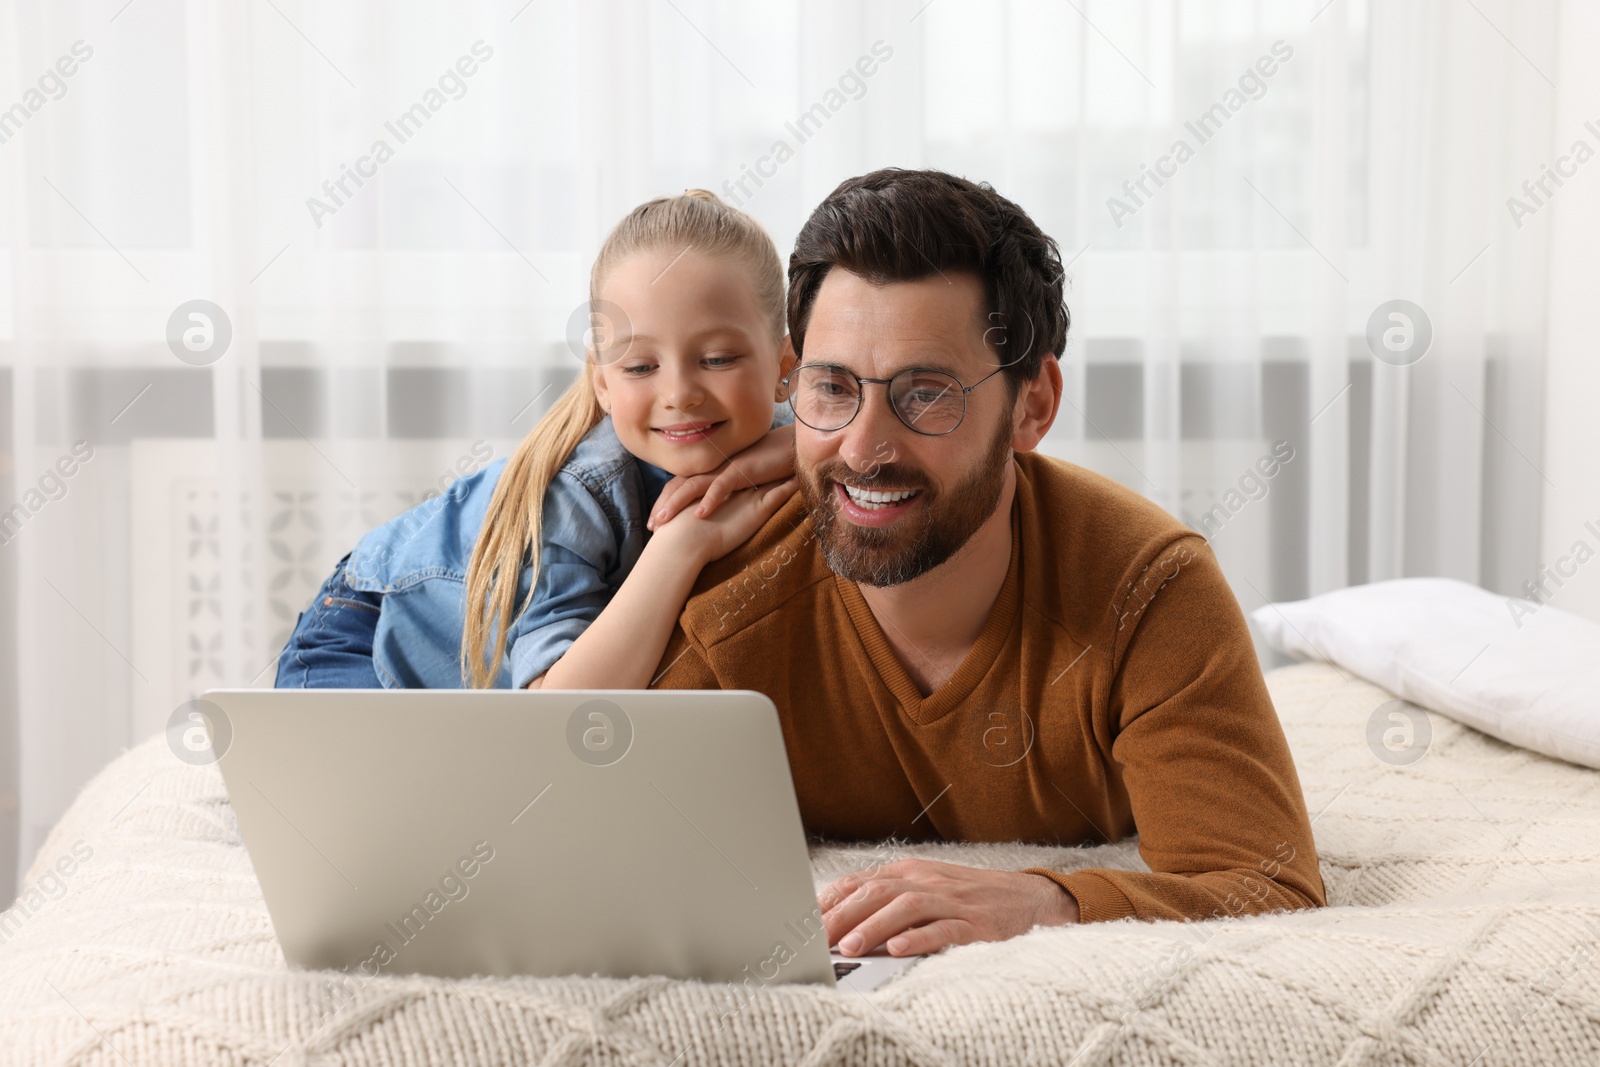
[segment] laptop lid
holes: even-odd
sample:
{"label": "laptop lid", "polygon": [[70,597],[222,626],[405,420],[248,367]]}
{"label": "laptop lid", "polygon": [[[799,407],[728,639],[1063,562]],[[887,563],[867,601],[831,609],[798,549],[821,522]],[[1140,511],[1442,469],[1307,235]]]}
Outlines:
{"label": "laptop lid", "polygon": [[214,750],[280,944],[291,965],[379,973],[665,976],[744,983],[835,983],[776,709],[765,695],[749,691],[212,690],[201,694]]}

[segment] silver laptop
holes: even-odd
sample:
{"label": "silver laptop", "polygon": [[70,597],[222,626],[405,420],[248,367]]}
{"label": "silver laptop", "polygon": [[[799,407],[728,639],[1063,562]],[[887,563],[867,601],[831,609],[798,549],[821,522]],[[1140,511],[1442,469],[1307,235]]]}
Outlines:
{"label": "silver laptop", "polygon": [[865,992],[921,957],[846,957],[828,950],[776,709],[765,695],[749,691],[211,690],[189,706],[199,708],[283,952],[292,965],[360,974],[666,976],[745,984],[816,983]]}

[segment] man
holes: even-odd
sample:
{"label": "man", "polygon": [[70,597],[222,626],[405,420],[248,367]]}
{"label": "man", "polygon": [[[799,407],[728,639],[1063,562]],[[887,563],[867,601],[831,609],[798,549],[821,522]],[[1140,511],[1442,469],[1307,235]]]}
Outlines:
{"label": "man", "polygon": [[796,467],[802,489],[742,548],[704,571],[659,664],[658,688],[752,688],[776,703],[807,832],[833,838],[1043,842],[1069,846],[1119,840],[1136,832],[1149,870],[993,871],[912,859],[845,876],[821,897],[828,939],[843,952],[929,953],[949,944],[1010,938],[1041,924],[1138,919],[1199,919],[1326,904],[1301,788],[1240,610],[1206,541],[1156,505],[1105,477],[1032,452],[1054,421],[1062,394],[1059,359],[1069,327],[1058,248],[1017,206],[986,187],[938,172],[883,170],[842,183],[808,219],[791,257],[788,322],[799,363],[788,382],[796,417]]}

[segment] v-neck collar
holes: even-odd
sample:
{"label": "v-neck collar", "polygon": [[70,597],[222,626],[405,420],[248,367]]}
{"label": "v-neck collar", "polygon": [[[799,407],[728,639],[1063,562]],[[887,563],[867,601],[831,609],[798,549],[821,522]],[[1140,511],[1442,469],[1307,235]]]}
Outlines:
{"label": "v-neck collar", "polygon": [[835,583],[858,636],[880,679],[911,719],[922,726],[936,722],[964,701],[988,673],[1011,632],[1019,602],[1021,522],[1020,497],[1014,496],[1011,511],[1011,553],[1007,574],[979,636],[955,672],[926,698],[902,665],[856,583],[834,573]]}

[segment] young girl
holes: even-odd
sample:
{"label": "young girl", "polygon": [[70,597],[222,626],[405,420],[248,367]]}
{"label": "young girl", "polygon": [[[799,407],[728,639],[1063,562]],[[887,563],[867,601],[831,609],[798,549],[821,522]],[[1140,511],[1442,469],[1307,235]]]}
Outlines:
{"label": "young girl", "polygon": [[784,333],[784,272],[773,242],[757,222],[700,189],[680,196],[649,201],[632,211],[607,238],[591,270],[590,309],[605,312],[612,328],[597,337],[583,372],[514,452],[366,535],[337,565],[297,624],[279,660],[276,687],[446,688],[457,687],[647,688],[700,568],[746,541],[793,493],[792,425],[787,406],[773,412],[795,358]]}

